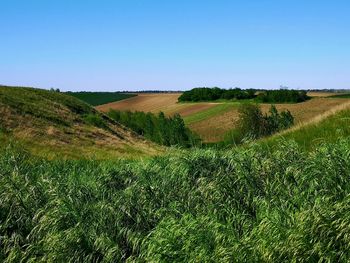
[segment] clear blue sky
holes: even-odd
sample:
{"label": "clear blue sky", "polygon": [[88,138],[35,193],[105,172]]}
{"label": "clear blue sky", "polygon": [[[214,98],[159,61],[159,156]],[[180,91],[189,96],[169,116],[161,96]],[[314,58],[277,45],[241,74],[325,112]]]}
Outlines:
{"label": "clear blue sky", "polygon": [[30,86],[46,88],[54,87],[63,90],[129,90],[162,89],[182,90],[200,86],[208,86],[252,88],[278,88],[281,84],[294,88],[350,88],[350,1],[340,0],[277,0],[273,1],[257,0],[250,1],[200,0],[117,0],[113,1],[101,0],[0,0],[1,21],[0,26],[0,84]]}

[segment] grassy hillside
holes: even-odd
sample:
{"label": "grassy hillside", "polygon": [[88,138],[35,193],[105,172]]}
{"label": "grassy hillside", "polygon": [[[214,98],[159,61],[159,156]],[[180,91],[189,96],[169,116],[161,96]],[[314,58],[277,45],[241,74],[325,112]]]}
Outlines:
{"label": "grassy hillside", "polygon": [[117,92],[67,92],[67,94],[75,97],[91,105],[96,106],[106,104],[112,102],[123,100],[131,97],[138,96],[135,94],[129,94]]}
{"label": "grassy hillside", "polygon": [[5,262],[234,262],[348,262],[350,258],[350,180],[350,140],[343,140],[334,144],[319,146],[315,152],[306,153],[291,142],[280,142],[276,148],[268,149],[255,145],[249,148],[230,151],[195,150],[139,162],[135,161],[102,162],[92,161],[50,161],[33,158],[19,150],[11,147],[0,155],[0,261]]}
{"label": "grassy hillside", "polygon": [[125,156],[133,156],[138,157],[143,155],[154,154],[158,150],[151,144],[146,142],[122,126],[114,122],[104,115],[97,111],[89,105],[71,96],[57,92],[30,88],[0,86],[0,140],[2,145],[11,140],[19,142],[36,154],[50,158],[79,158],[86,157],[103,158]]}
{"label": "grassy hillside", "polygon": [[276,144],[281,138],[286,139],[291,139],[295,141],[299,145],[306,150],[310,150],[325,142],[334,142],[341,138],[346,138],[350,136],[350,103],[348,102],[332,109],[322,115],[318,116],[312,120],[306,123],[302,124],[296,126],[291,129],[271,137],[261,140],[262,143],[269,146]]}

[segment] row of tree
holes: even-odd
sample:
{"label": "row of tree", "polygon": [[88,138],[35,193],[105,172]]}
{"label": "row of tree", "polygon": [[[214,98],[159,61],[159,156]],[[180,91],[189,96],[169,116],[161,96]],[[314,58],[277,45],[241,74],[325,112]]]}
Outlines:
{"label": "row of tree", "polygon": [[252,89],[245,90],[239,89],[241,88],[227,89],[223,89],[216,87],[212,88],[202,87],[200,88],[195,88],[191,90],[187,91],[184,92],[178,99],[179,102],[194,101],[192,102],[205,101],[213,101],[221,99],[225,99],[229,100],[236,99],[240,100],[243,99],[251,99],[256,97],[255,93],[256,91]]}
{"label": "row of tree", "polygon": [[180,115],[176,114],[172,117],[166,117],[162,111],[157,115],[152,113],[124,111],[111,110],[108,114],[112,119],[122,124],[131,129],[138,134],[156,143],[167,146],[173,146],[189,147],[197,145],[200,143],[199,137],[188,129]]}
{"label": "row of tree", "polygon": [[258,102],[269,103],[296,103],[305,101],[310,99],[306,91],[300,90],[292,90],[284,88],[277,90],[262,90],[248,89],[244,90],[239,88],[229,89],[222,89],[217,87],[211,88],[204,87],[202,88],[195,88],[191,90],[184,92],[178,99],[179,102],[184,102],[189,101],[193,102],[204,101],[213,101],[222,99],[227,100],[235,100],[254,99]]}

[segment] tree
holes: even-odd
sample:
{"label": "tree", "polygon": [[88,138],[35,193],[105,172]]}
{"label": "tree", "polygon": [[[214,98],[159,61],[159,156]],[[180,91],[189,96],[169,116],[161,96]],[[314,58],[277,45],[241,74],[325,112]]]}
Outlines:
{"label": "tree", "polygon": [[260,108],[257,104],[242,104],[239,109],[239,117],[237,125],[237,132],[232,133],[235,137],[240,136],[233,141],[241,141],[245,138],[256,139],[261,137],[270,135],[290,127],[294,124],[294,118],[291,113],[287,110],[279,113],[276,107],[272,104],[268,114],[263,114]]}
{"label": "tree", "polygon": [[262,112],[260,108],[257,104],[242,104],[239,108],[238,113],[239,111],[238,128],[238,129],[243,137],[249,137],[253,139],[255,139],[259,137],[263,134],[264,134],[265,126],[266,126],[264,117]]}

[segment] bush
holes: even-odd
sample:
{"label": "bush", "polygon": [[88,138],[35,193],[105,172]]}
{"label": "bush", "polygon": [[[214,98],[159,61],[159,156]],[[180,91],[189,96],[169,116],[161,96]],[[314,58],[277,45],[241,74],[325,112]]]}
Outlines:
{"label": "bush", "polygon": [[92,113],[84,116],[83,119],[87,124],[101,128],[107,128],[107,125],[103,118],[101,116],[97,114],[92,114]]}
{"label": "bush", "polygon": [[234,135],[235,137],[234,141],[238,142],[247,139],[256,139],[262,137],[267,136],[280,131],[286,129],[290,127],[294,124],[294,118],[289,110],[283,111],[279,113],[274,105],[272,104],[268,114],[263,114],[260,108],[257,104],[242,104],[239,109],[239,118],[237,124],[237,131]]}

